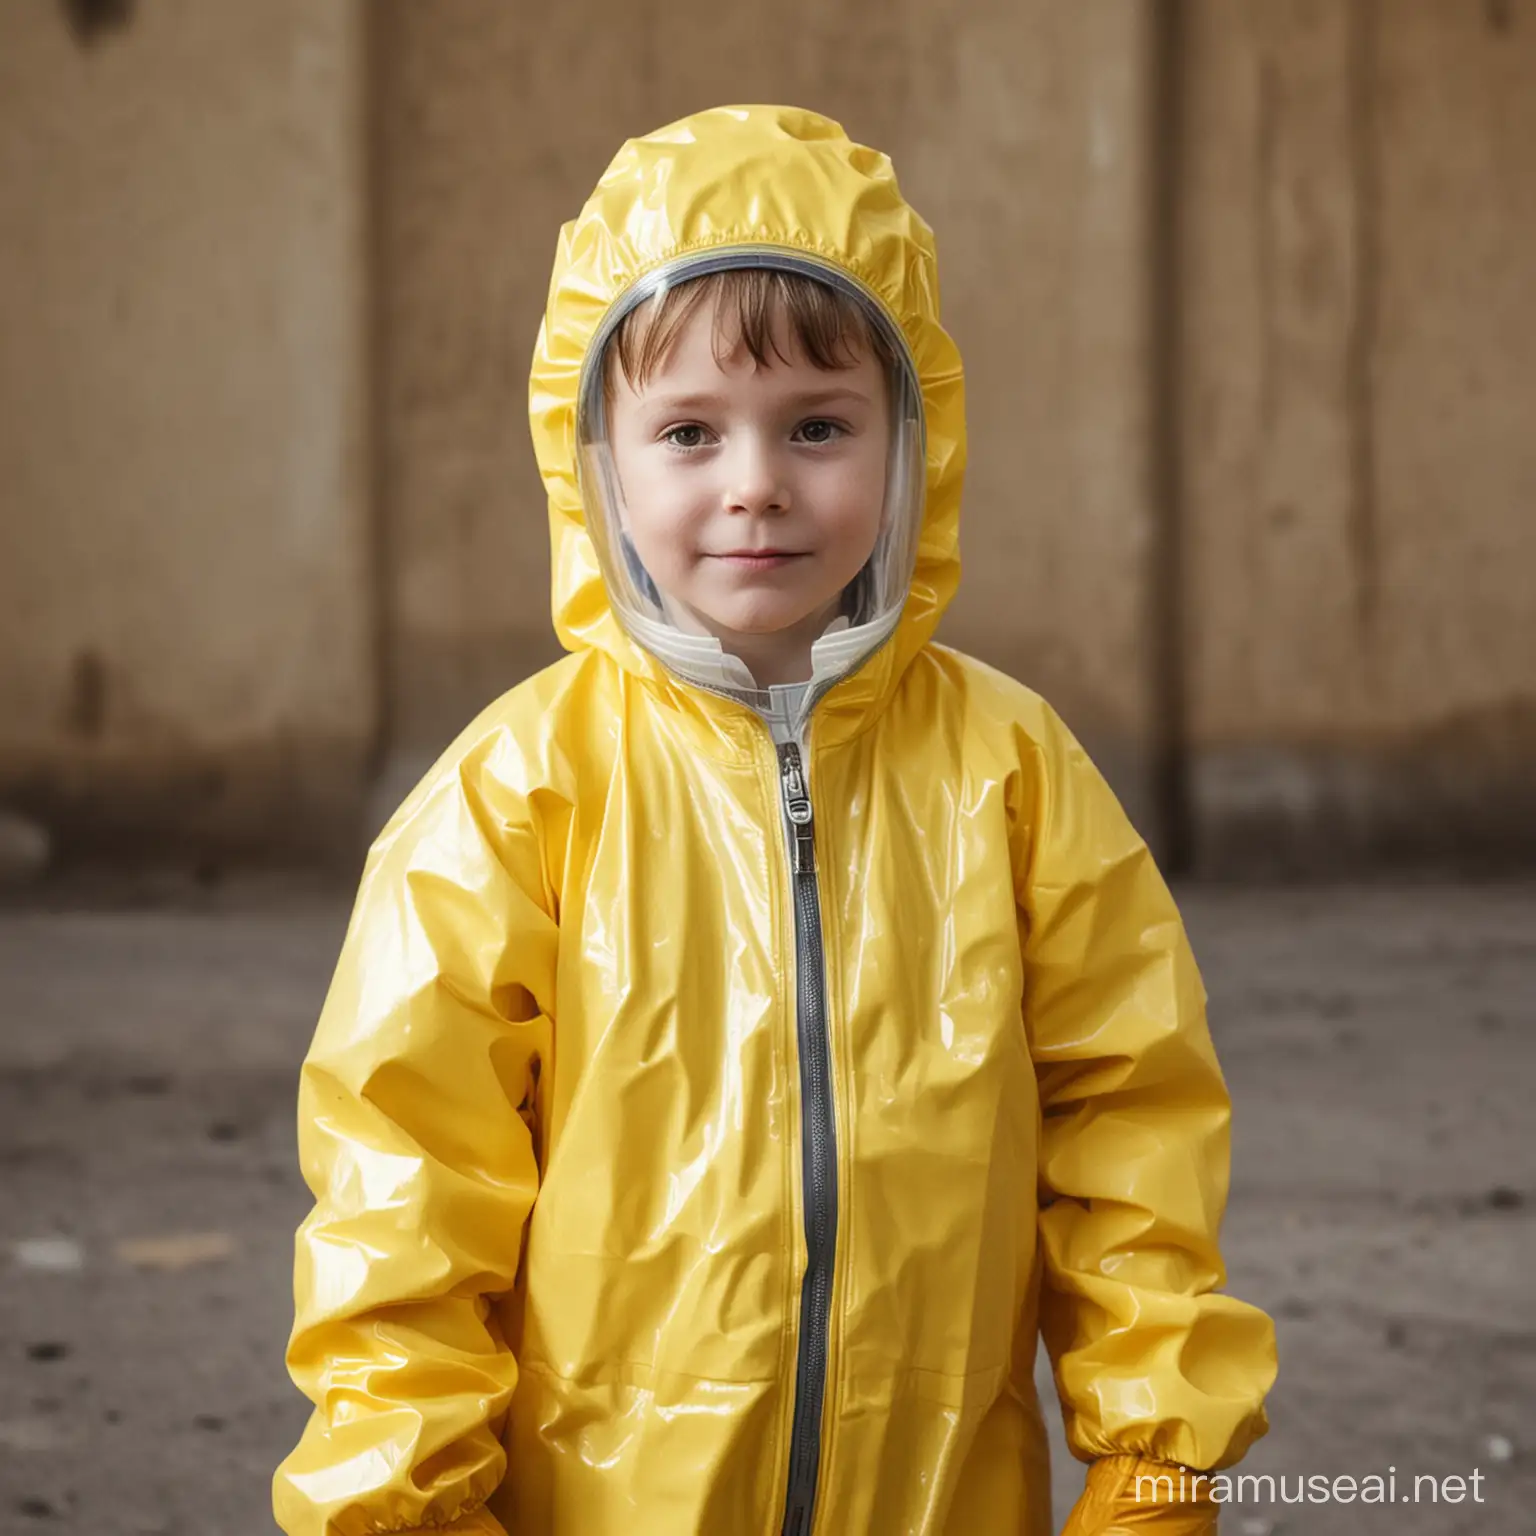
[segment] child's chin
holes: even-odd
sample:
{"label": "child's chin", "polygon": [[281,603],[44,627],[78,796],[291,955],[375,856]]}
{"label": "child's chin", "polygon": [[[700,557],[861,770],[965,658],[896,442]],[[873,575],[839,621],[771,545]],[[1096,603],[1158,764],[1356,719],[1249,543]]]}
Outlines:
{"label": "child's chin", "polygon": [[773,634],[790,628],[805,619],[810,611],[799,606],[789,605],[778,606],[763,604],[753,604],[735,608],[727,606],[710,615],[717,624],[737,634],[759,636]]}

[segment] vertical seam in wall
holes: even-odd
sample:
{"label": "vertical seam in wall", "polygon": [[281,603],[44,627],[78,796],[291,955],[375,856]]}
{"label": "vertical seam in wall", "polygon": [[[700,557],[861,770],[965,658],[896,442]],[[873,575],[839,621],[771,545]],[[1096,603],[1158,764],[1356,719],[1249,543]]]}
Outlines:
{"label": "vertical seam in wall", "polygon": [[1168,873],[1185,873],[1194,862],[1188,731],[1187,675],[1190,659],[1185,597],[1185,532],[1182,503],[1180,239],[1184,58],[1188,32],[1183,0],[1155,0],[1148,49],[1148,256],[1149,430],[1151,533],[1148,567],[1152,716],[1150,735],[1153,803],[1160,832],[1161,859]]}
{"label": "vertical seam in wall", "polygon": [[387,54],[383,37],[389,7],[373,0],[360,0],[363,34],[364,149],[366,337],[364,343],[368,426],[366,490],[368,509],[372,673],[374,734],[366,758],[370,782],[381,772],[394,735],[394,641],[391,594],[393,559],[392,514],[388,495],[386,410],[389,351],[387,328],[387,243],[385,227],[385,112],[388,90],[383,75]]}
{"label": "vertical seam in wall", "polygon": [[1348,538],[1352,567],[1356,622],[1367,663],[1371,655],[1368,636],[1376,618],[1378,593],[1378,530],[1373,372],[1379,317],[1379,151],[1374,70],[1379,40],[1376,0],[1352,0],[1348,17],[1347,70],[1349,155],[1355,226],[1350,312],[1346,345],[1346,398],[1349,468]]}

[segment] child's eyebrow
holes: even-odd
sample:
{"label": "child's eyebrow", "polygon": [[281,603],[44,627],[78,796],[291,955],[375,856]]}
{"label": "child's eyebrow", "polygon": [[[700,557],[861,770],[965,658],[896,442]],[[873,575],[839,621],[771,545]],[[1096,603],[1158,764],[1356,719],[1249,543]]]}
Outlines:
{"label": "child's eyebrow", "polygon": [[[871,403],[872,397],[869,392],[850,385],[838,385],[820,389],[798,392],[788,397],[785,403],[797,409],[807,409],[842,402]],[[717,407],[725,403],[725,397],[711,392],[678,393],[659,393],[646,396],[644,403],[648,409],[663,411],[702,409]]]}
{"label": "child's eyebrow", "polygon": [[721,405],[721,396],[705,392],[684,394],[648,393],[642,398],[642,403],[648,410],[661,411],[703,409]]}
{"label": "child's eyebrow", "polygon": [[853,386],[843,385],[802,393],[793,397],[795,404],[804,407],[811,407],[836,403],[842,401],[854,401],[869,404],[872,398],[869,392]]}

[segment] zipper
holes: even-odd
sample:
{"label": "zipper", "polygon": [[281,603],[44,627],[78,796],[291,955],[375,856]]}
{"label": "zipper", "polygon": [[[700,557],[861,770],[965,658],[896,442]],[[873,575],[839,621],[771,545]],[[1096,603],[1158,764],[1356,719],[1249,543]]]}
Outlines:
{"label": "zipper", "polygon": [[802,1283],[794,1402],[783,1530],[783,1536],[806,1536],[812,1525],[819,1472],[822,1415],[828,1363],[831,1299],[837,1216],[836,1128],[825,998],[825,961],[815,857],[813,810],[799,742],[779,746],[780,785],[790,862],[795,932],[797,1046],[800,1075],[802,1147],[802,1195],[807,1262]]}

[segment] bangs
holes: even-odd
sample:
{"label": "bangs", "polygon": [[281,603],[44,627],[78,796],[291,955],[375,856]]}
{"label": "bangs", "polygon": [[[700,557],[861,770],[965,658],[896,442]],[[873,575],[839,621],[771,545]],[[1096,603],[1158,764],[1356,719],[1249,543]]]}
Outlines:
{"label": "bangs", "polygon": [[759,366],[793,362],[779,343],[786,334],[792,348],[822,371],[849,369],[871,354],[888,371],[898,366],[892,347],[855,299],[805,274],[749,267],[714,273],[669,286],[625,316],[608,347],[604,363],[604,386],[611,389],[615,361],[630,389],[643,390],[663,364],[683,328],[707,301],[713,303],[712,350],[718,364],[744,352]]}

